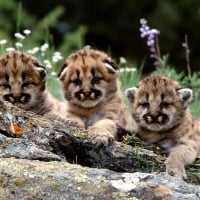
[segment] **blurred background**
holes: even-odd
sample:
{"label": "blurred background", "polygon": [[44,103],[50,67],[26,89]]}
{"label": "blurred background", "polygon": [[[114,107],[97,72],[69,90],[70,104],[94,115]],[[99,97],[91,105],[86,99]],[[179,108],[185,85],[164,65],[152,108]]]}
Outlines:
{"label": "blurred background", "polygon": [[184,39],[184,34],[188,35],[191,65],[192,71],[196,71],[200,69],[199,49],[200,45],[200,36],[199,32],[200,22],[200,1],[196,0],[167,0],[163,1],[155,0],[148,1],[136,0],[103,0],[99,1],[87,0],[44,0],[40,1],[32,0],[24,0],[20,1],[14,0],[7,0],[5,1],[0,1],[0,39],[7,39],[11,44],[14,39],[14,33],[19,32],[25,29],[30,29],[32,32],[31,39],[26,43],[27,47],[41,45],[44,41],[50,43],[56,50],[62,52],[65,58],[72,52],[81,48],[86,45],[90,45],[101,50],[108,52],[118,61],[121,56],[130,61],[136,67],[141,66],[141,63],[144,63],[144,72],[148,73],[154,70],[153,60],[149,56],[149,51],[145,39],[141,38],[139,30],[140,26],[140,19],[145,17],[150,27],[160,30],[159,43],[162,55],[169,54],[169,58],[168,62],[178,70],[182,71],[186,70],[185,50],[182,46]]}

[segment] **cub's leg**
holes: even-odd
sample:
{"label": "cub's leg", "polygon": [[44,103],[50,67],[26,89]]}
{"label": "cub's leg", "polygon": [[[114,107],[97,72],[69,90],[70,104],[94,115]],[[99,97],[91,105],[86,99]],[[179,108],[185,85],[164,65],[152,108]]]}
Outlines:
{"label": "cub's leg", "polygon": [[60,122],[64,125],[69,126],[73,126],[82,128],[82,122],[81,119],[79,123],[79,119],[69,118],[64,117],[59,114],[60,113],[56,113],[50,114],[48,113],[44,115],[45,117],[51,120],[55,120]]}
{"label": "cub's leg", "polygon": [[109,119],[103,119],[97,122],[93,125],[89,127],[88,128],[88,136],[90,140],[98,146],[102,144],[104,145],[108,145],[108,144],[113,142],[113,141],[116,137],[117,131],[117,127],[114,121],[113,121]]}
{"label": "cub's leg", "polygon": [[187,177],[185,170],[185,166],[194,162],[194,161],[197,156],[198,152],[198,147],[194,145],[186,145],[182,144],[182,145],[176,147],[169,155],[165,163],[166,165],[166,171],[170,174],[174,176],[175,176],[186,179]]}
{"label": "cub's leg", "polygon": [[71,121],[73,123],[70,123],[74,125],[73,126],[81,128],[85,128],[85,124],[83,120],[79,117],[75,115],[70,112],[68,112],[66,116],[65,116],[67,121]]}

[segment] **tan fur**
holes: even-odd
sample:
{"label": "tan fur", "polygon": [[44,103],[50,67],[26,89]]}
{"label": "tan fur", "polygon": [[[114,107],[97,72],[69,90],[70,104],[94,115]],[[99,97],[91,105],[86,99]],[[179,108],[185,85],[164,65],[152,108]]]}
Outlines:
{"label": "tan fur", "polygon": [[36,58],[27,54],[18,51],[14,51],[6,54],[0,57],[0,99],[8,101],[21,108],[26,110],[31,111],[37,114],[43,115],[56,114],[62,111],[66,107],[58,102],[51,94],[46,91],[45,87],[46,79],[45,80],[46,74],[46,70],[39,62]]}
{"label": "tan fur", "polygon": [[83,49],[69,56],[59,74],[63,87],[65,98],[67,102],[67,111],[66,118],[75,122],[76,122],[79,127],[83,127],[88,129],[88,135],[91,140],[98,145],[101,144],[107,144],[115,139],[117,135],[117,129],[121,128],[126,130],[130,130],[130,124],[127,119],[126,109],[122,99],[118,81],[116,77],[118,72],[118,67],[108,55],[100,51],[91,49]]}
{"label": "tan fur", "polygon": [[185,166],[194,162],[200,151],[200,120],[192,116],[186,107],[192,98],[192,91],[186,88],[182,88],[177,82],[163,76],[155,75],[146,78],[139,82],[138,87],[129,88],[127,91],[127,95],[132,105],[132,115],[137,124],[137,135],[146,142],[156,144],[165,149],[170,154],[165,162],[166,166],[166,171],[171,174],[186,179]]}

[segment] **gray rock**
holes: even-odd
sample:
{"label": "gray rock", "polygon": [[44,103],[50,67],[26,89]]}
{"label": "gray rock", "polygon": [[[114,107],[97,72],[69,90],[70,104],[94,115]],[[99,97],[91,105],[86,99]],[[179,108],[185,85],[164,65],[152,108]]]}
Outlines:
{"label": "gray rock", "polygon": [[126,199],[159,200],[171,200],[200,199],[200,186],[194,184],[199,184],[199,159],[191,166],[187,170],[191,184],[179,179],[172,177],[165,173],[164,163],[165,157],[160,154],[155,147],[149,146],[135,140],[132,147],[121,142],[116,142],[112,145],[104,147],[97,147],[87,139],[87,131],[84,129],[78,129],[67,124],[67,122],[54,119],[46,119],[40,116],[19,109],[8,103],[0,101],[0,199],[4,200],[47,200],[75,200],[115,199],[120,200]]}
{"label": "gray rock", "polygon": [[70,164],[65,162],[51,161],[47,162],[32,160],[27,160],[11,158],[0,158],[0,199],[4,200],[11,199],[20,200],[24,199],[61,200],[65,199],[70,200],[82,200],[103,199],[107,200],[118,199],[124,199],[128,200],[139,199],[146,199],[144,200],[153,199],[176,199],[184,200],[193,199],[195,200],[200,199],[200,187],[192,185],[163,173],[158,174],[142,173],[118,173],[110,170],[84,167],[74,164]]}
{"label": "gray rock", "polygon": [[16,158],[26,158],[32,160],[36,160],[34,159],[41,160],[47,160],[45,161],[52,160],[61,160],[63,159],[59,156],[49,151],[46,151],[38,147],[36,144],[25,139],[17,138],[10,138],[0,134],[0,157],[3,158],[15,157]]}

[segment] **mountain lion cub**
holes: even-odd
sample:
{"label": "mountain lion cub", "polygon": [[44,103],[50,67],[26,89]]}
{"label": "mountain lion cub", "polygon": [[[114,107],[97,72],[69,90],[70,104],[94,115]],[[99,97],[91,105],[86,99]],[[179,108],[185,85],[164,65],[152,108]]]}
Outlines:
{"label": "mountain lion cub", "polygon": [[200,151],[200,120],[191,115],[187,108],[189,102],[192,100],[193,94],[192,90],[188,88],[183,88],[175,81],[163,76],[155,75],[146,78],[140,81],[137,87],[127,89],[126,93],[129,100],[132,104],[132,115],[136,122],[137,126],[137,135],[146,142],[156,144],[165,149],[170,154],[165,162],[166,166],[166,171],[170,174],[186,179],[185,166],[194,162]]}
{"label": "mountain lion cub", "polygon": [[13,51],[4,55],[0,57],[0,99],[10,102],[20,108],[42,115],[57,114],[62,112],[65,106],[63,105],[47,92],[45,88],[46,78],[47,71],[39,62],[36,58],[32,56],[22,52],[17,51]]}
{"label": "mountain lion cub", "polygon": [[65,63],[58,75],[62,83],[64,94],[67,104],[67,110],[66,119],[76,122],[77,126],[87,128],[88,130],[88,136],[94,143],[98,145],[102,144],[106,145],[114,140],[117,136],[118,128],[120,129],[129,130],[130,123],[128,121],[127,112],[123,102],[117,78],[118,67],[112,59],[106,53],[92,49],[86,48],[74,53],[67,58]]}

